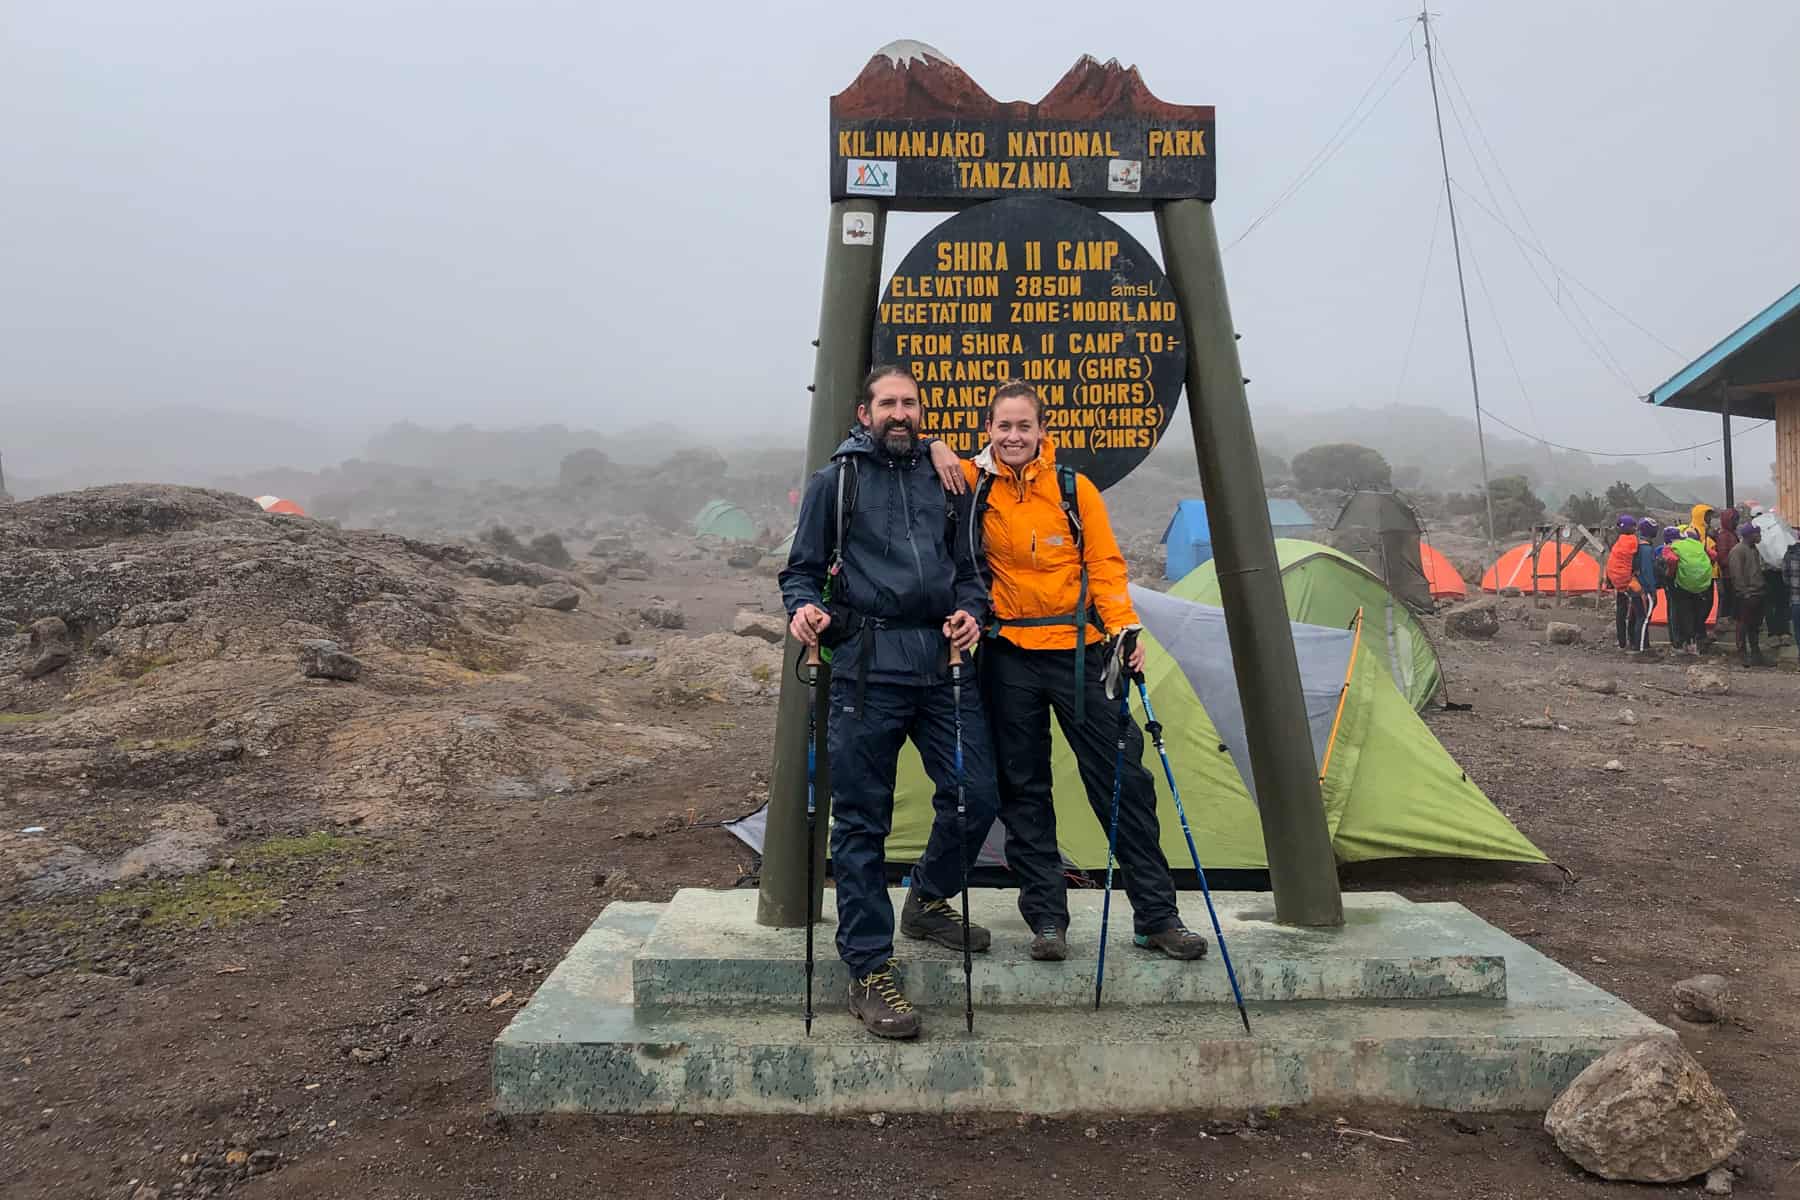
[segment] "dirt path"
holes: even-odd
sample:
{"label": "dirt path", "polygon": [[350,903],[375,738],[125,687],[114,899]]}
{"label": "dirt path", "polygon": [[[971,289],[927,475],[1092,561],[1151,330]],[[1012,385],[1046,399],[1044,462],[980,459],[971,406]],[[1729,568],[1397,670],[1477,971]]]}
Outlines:
{"label": "dirt path", "polygon": [[[683,828],[752,808],[772,733],[773,705],[716,703],[658,712],[657,720],[706,741],[710,749],[647,767],[587,792],[468,805],[423,831],[246,841],[205,900],[141,892],[129,908],[75,899],[4,926],[5,980],[0,985],[0,1192],[21,1197],[244,1194],[304,1197],[670,1196],[1234,1195],[1248,1197],[1596,1197],[1622,1194],[1567,1165],[1530,1115],[1471,1121],[1411,1112],[1226,1113],[1130,1121],[893,1118],[888,1120],[552,1119],[505,1122],[489,1114],[488,1043],[609,899],[664,899],[680,886],[733,886],[750,857],[719,828]],[[1750,1172],[1739,1195],[1800,1196],[1800,1095],[1792,1069],[1800,1027],[1800,860],[1793,831],[1800,798],[1800,673],[1722,670],[1734,686],[1724,697],[1686,694],[1686,663],[1629,663],[1592,640],[1610,641],[1609,621],[1580,611],[1588,646],[1550,649],[1523,623],[1508,621],[1494,643],[1444,645],[1457,699],[1476,708],[1430,719],[1459,762],[1539,845],[1578,876],[1569,887],[1554,872],[1408,865],[1352,871],[1349,885],[1459,901],[1663,1020],[1671,981],[1707,969],[1732,977],[1743,1000],[1738,1022],[1682,1034],[1750,1123]],[[1578,682],[1618,678],[1619,695],[1555,682],[1558,667]],[[1547,707],[1567,732],[1519,728]],[[102,975],[125,955],[136,974]]]}

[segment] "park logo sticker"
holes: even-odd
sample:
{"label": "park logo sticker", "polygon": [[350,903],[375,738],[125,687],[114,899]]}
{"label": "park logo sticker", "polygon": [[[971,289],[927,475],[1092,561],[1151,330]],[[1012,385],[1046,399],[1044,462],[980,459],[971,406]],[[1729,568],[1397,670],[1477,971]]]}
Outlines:
{"label": "park logo sticker", "polygon": [[893,160],[879,160],[852,158],[846,160],[847,193],[854,195],[896,196],[897,163]]}
{"label": "park logo sticker", "polygon": [[1109,159],[1107,190],[1113,192],[1137,193],[1141,190],[1143,174],[1142,160]]}

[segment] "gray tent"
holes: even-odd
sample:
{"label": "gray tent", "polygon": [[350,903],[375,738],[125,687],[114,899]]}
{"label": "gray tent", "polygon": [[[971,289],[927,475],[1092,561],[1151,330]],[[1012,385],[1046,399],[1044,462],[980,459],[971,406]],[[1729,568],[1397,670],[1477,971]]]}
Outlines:
{"label": "gray tent", "polygon": [[1414,510],[1394,493],[1363,491],[1350,496],[1332,529],[1332,543],[1358,560],[1384,581],[1397,598],[1414,610],[1429,612],[1435,607],[1419,549],[1422,530]]}

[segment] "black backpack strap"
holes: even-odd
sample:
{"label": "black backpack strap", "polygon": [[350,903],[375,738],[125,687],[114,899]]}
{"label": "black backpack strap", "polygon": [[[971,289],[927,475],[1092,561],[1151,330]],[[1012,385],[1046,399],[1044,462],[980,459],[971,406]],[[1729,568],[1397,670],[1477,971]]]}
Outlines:
{"label": "black backpack strap", "polygon": [[841,455],[834,459],[837,466],[834,512],[835,536],[828,568],[828,577],[834,577],[840,574],[849,520],[855,510],[858,477],[853,455]]}
{"label": "black backpack strap", "polygon": [[1079,588],[1077,605],[1070,621],[1075,631],[1075,719],[1079,722],[1085,719],[1085,688],[1086,626],[1090,622],[1105,635],[1106,631],[1090,601],[1089,572],[1085,557],[1085,544],[1077,491],[1077,473],[1073,467],[1058,463],[1057,473],[1061,505],[1070,528],[1079,561]]}
{"label": "black backpack strap", "polygon": [[[985,592],[991,597],[993,584],[992,573],[987,564],[985,553],[985,516],[989,506],[992,478],[986,471],[980,471],[971,496],[969,527],[967,531],[968,548]],[[997,636],[997,627],[990,616],[988,636]]]}
{"label": "black backpack strap", "polygon": [[[1077,473],[1073,467],[1058,463],[1057,472],[1061,504],[1070,527],[1077,549],[1081,550],[1084,546],[1083,527],[1080,517],[1077,490]],[[1083,569],[1085,575],[1085,561]]]}

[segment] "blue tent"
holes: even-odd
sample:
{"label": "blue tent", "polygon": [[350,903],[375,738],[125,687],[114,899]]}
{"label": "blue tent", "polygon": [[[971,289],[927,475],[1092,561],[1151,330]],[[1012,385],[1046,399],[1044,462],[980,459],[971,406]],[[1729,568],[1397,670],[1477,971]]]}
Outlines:
{"label": "blue tent", "polygon": [[[1162,538],[1166,551],[1165,579],[1178,580],[1213,557],[1212,542],[1204,500],[1188,499],[1180,501]],[[1268,500],[1267,506],[1275,537],[1309,539],[1314,535],[1314,521],[1298,502],[1291,500]]]}

